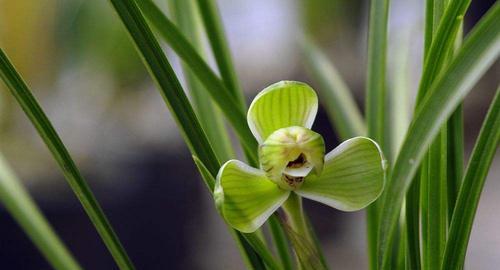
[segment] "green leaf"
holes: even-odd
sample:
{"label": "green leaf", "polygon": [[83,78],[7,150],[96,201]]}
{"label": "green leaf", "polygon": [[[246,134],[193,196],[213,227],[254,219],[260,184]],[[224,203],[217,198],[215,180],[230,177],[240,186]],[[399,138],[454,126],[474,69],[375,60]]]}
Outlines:
{"label": "green leaf", "polygon": [[319,177],[313,175],[306,177],[301,188],[294,191],[303,197],[317,201],[343,211],[355,211],[364,208],[376,200],[383,190],[385,181],[385,161],[378,145],[370,139],[363,137],[357,137],[346,141],[326,155],[325,162],[325,166],[323,172]]}
{"label": "green leaf", "polygon": [[282,204],[288,197],[290,192],[279,188],[277,185],[267,178],[263,171],[251,167],[240,161],[234,160],[230,160],[222,166],[217,176],[217,180],[214,195],[217,207],[227,222],[234,228],[242,232],[247,233],[253,232],[259,228]]}
{"label": "green leaf", "polygon": [[394,234],[398,219],[401,204],[415,174],[421,160],[428,146],[439,131],[440,127],[448,118],[482,75],[497,58],[500,52],[500,4],[496,3],[471,32],[456,56],[450,64],[437,79],[417,110],[402,147],[389,180],[382,210],[379,244],[379,264],[386,266],[388,262],[387,258],[390,250],[388,245]]}
{"label": "green leaf", "polygon": [[318,93],[320,97],[320,101],[324,106],[335,128],[335,130],[341,138],[345,140],[357,136],[361,136],[366,134],[366,128],[364,120],[351,92],[332,63],[328,61],[327,57],[309,40],[303,39],[301,43],[303,50],[303,54],[306,60],[307,69],[315,80],[319,85]]}
{"label": "green leaf", "polygon": [[[434,11],[434,1],[427,1],[426,16],[426,27],[425,48],[429,48],[425,52],[425,58],[423,71],[420,82],[417,98],[417,105],[420,105],[420,102],[425,96],[432,86],[434,80],[441,72],[447,62],[446,59],[448,56],[455,43],[457,33],[462,23],[466,11],[470,4],[471,0],[456,0],[454,1],[450,1],[438,25],[434,18],[440,12]],[[432,8],[428,5],[433,5]],[[437,2],[442,2],[441,0]]]}
{"label": "green leaf", "polygon": [[[246,122],[244,108],[231,93],[221,80],[217,76],[184,36],[151,0],[145,0],[141,1],[135,1],[149,21],[177,54],[190,68],[204,86],[204,89],[208,91],[212,98],[217,104],[235,130],[248,155],[252,162],[250,163],[256,163],[257,159],[256,150],[258,146],[250,131]],[[207,164],[205,159],[203,163]],[[203,156],[199,156],[201,160]],[[165,60],[158,60],[162,62]]]}
{"label": "green leaf", "polygon": [[498,88],[480,132],[472,153],[460,190],[453,215],[452,220],[441,269],[445,270],[452,269],[463,269],[467,248],[475,216],[488,171],[497,151],[500,140],[500,88]]}
{"label": "green leaf", "polygon": [[198,0],[197,2],[199,7],[209,41],[220,73],[224,83],[239,103],[243,109],[246,108],[242,90],[239,84],[235,68],[232,61],[228,43],[225,37],[223,25],[217,8],[216,2],[213,0]]}
{"label": "green leaf", "polygon": [[[366,91],[365,114],[367,125],[367,132],[366,136],[373,139],[379,143],[384,151],[388,154],[385,140],[387,136],[385,135],[386,91],[387,47],[389,0],[370,0],[370,8],[368,32],[367,72]],[[376,270],[376,249],[378,236],[379,212],[379,203],[375,203],[367,209],[367,230],[369,265],[372,270]]]}
{"label": "green leaf", "polygon": [[[186,96],[176,76],[153,34],[147,25],[138,8],[133,0],[110,0],[127,29],[151,75],[157,83],[160,91],[174,117],[189,148],[192,154],[196,155],[213,177],[219,172],[220,164],[204,133]],[[254,247],[254,244],[248,242],[246,236],[245,239],[250,246]],[[265,245],[259,248],[266,249]]]}
{"label": "green leaf", "polygon": [[448,168],[447,175],[448,182],[447,186],[448,194],[448,216],[450,221],[457,198],[464,170],[464,133],[463,104],[461,104],[448,120],[448,154],[447,159],[448,163],[447,168]]}
{"label": "green leaf", "polygon": [[[421,177],[422,185],[422,228],[426,230],[422,241],[423,269],[438,269],[445,248],[448,221],[447,194],[448,196],[447,184],[448,180],[447,178],[448,136],[447,123],[442,125],[440,132],[430,146],[423,162],[427,162],[427,170],[422,172],[428,175]],[[426,16],[431,17],[426,19],[426,23],[431,24],[430,26],[426,26],[426,31],[431,31],[432,34],[426,33],[426,39],[432,39],[431,46],[434,41],[434,36],[441,22],[448,0],[429,0],[425,7],[432,10],[426,12]],[[454,46],[443,47],[446,57],[442,59],[441,67],[435,70],[436,74],[426,79],[432,82],[436,77],[435,75],[443,70],[450,62],[453,52]],[[418,99],[416,107],[418,108],[422,99]],[[426,88],[422,88],[422,94],[429,90]],[[427,40],[426,44],[430,44]]]}
{"label": "green leaf", "polygon": [[47,117],[26,84],[22,79],[4,53],[0,48],[0,75],[21,107],[36,129],[57,162],[70,186],[82,205],[120,269],[134,269],[134,267],[113,229],[87,183],[83,177],[57,133]]}
{"label": "green leaf", "polygon": [[273,241],[280,259],[281,259],[281,264],[283,269],[292,269],[293,265],[285,233],[281,226],[279,219],[272,215],[268,222],[271,233],[273,236]]}
{"label": "green leaf", "polygon": [[[413,270],[413,269],[417,270],[421,269],[420,241],[420,224],[419,220],[420,214],[419,210],[420,200],[420,180],[417,174],[416,178],[411,185],[407,194],[405,203],[406,217],[406,243],[407,247],[405,256],[407,268],[405,269]],[[424,230],[424,226],[422,226],[422,230]],[[422,215],[425,213],[422,211]]]}
{"label": "green leaf", "polygon": [[314,121],[318,108],[318,101],[317,96],[314,90],[304,83],[292,81],[282,81],[269,86],[261,91],[254,99],[250,106],[247,116],[248,126],[259,143],[262,143],[272,133],[281,128],[296,126],[300,126],[310,129]]}
{"label": "green leaf", "polygon": [[0,202],[4,205],[6,209],[23,229],[49,262],[54,269],[63,270],[77,270],[81,268],[54,231],[26,189],[22,186],[21,182],[14,174],[2,156],[0,154]]}
{"label": "green leaf", "polygon": [[421,180],[426,180],[425,188],[422,192],[428,193],[425,197],[428,201],[424,204],[427,209],[422,214],[422,223],[428,223],[424,227],[427,231],[422,242],[423,244],[422,251],[424,260],[423,269],[435,269],[439,268],[441,258],[443,254],[446,241],[447,221],[447,187],[446,168],[447,162],[446,158],[447,142],[447,133],[446,128],[441,128],[440,132],[428,151],[428,158],[423,160],[428,162],[427,171],[427,176]]}
{"label": "green leaf", "polygon": [[165,56],[158,43],[133,0],[110,0],[128,31],[149,72],[157,84],[159,90],[181,131],[183,137],[189,148],[207,167],[211,173],[215,175],[219,168],[219,162],[194,112],[192,107],[183,90],[169,62]]}
{"label": "green leaf", "polygon": [[[224,119],[220,110],[212,100],[208,92],[190,69],[188,63],[183,63],[183,73],[188,85],[193,102],[194,108],[202,126],[217,155],[222,161],[226,161],[235,156],[229,136],[224,123]],[[184,33],[200,56],[204,57],[204,48],[201,34],[202,26],[198,10],[194,0],[175,0],[170,2],[171,10],[178,25],[180,30]]]}

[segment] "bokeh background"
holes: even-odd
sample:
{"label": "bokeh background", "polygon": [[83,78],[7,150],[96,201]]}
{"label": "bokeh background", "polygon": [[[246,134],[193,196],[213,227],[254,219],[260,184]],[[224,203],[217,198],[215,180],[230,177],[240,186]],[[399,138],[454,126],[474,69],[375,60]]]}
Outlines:
{"label": "bokeh background", "polygon": [[[138,269],[243,269],[243,263],[201,180],[177,128],[108,1],[100,0],[0,0],[0,43],[31,87],[91,185]],[[369,1],[353,0],[281,0],[267,1],[219,0],[219,5],[239,75],[248,101],[260,90],[272,83],[286,79],[303,81],[316,86],[308,75],[297,40],[304,32],[314,38],[335,64],[354,93],[359,104],[363,104],[365,77],[367,10]],[[116,269],[114,263],[41,140],[1,83],[0,85],[0,148],[64,241],[86,269]],[[364,212],[344,213],[313,203],[306,203],[332,269],[367,269],[364,228]],[[497,269],[500,264],[500,211],[500,160],[496,158],[486,184],[479,208],[469,249],[467,263],[468,269]],[[410,86],[414,93],[420,75],[422,43],[423,1],[417,0],[393,1],[391,8],[389,63],[391,67],[400,56],[398,46],[408,44]],[[0,269],[51,269],[20,228],[0,205]],[[497,62],[466,99],[465,108],[467,153],[469,153],[485,113],[500,80],[500,68]],[[322,108],[313,129],[325,135],[328,150],[336,147],[338,140]],[[496,0],[473,1],[465,19],[467,32]],[[181,76],[178,60],[165,45],[174,66]],[[159,4],[166,8],[166,0],[160,0]]]}

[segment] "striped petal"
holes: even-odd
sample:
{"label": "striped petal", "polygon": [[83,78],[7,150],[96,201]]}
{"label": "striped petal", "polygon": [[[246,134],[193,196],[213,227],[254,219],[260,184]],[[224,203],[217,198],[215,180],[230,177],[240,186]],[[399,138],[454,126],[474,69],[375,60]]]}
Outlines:
{"label": "striped petal", "polygon": [[270,86],[261,91],[255,98],[250,106],[247,117],[248,124],[253,134],[260,144],[271,134],[278,129],[293,126],[299,126],[307,128],[311,128],[318,109],[318,99],[314,90],[306,84],[300,82],[290,81],[281,81]]}
{"label": "striped petal", "polygon": [[377,199],[382,192],[385,181],[385,172],[386,162],[378,145],[373,140],[363,137],[357,137],[348,140],[343,143],[326,155],[323,172],[319,177],[312,175],[306,178],[301,188],[295,191],[297,193],[302,196],[319,202],[343,211],[355,211],[364,208]]}
{"label": "striped petal", "polygon": [[214,193],[217,207],[229,225],[238,230],[245,233],[253,232],[261,226],[274,211],[276,211],[289,196],[289,191],[282,190],[275,184],[268,179],[262,171],[251,167],[237,160],[230,160],[223,165],[218,173],[216,185]]}

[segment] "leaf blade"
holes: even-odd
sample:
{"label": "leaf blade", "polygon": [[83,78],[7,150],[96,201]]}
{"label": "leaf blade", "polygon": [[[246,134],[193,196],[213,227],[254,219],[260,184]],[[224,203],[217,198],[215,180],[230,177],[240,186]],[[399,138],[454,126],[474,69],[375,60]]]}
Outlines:
{"label": "leaf blade", "polygon": [[[389,0],[372,0],[370,3],[370,12],[369,19],[367,65],[367,74],[365,111],[367,126],[367,137],[371,138],[381,145],[383,151],[387,153],[385,129],[385,116],[386,88],[386,67],[387,61],[386,57],[387,49],[388,22],[389,12]],[[377,202],[367,209],[367,231],[368,247],[369,265],[372,270],[376,269],[377,263],[377,250],[379,215],[379,203]]]}
{"label": "leaf blade", "polygon": [[77,270],[81,268],[50,225],[27,191],[22,185],[20,181],[14,174],[0,153],[0,201],[37,247],[53,267],[60,270]]}
{"label": "leaf blade", "polygon": [[1,48],[0,50],[0,76],[7,85],[11,93],[15,98],[27,116],[50,151],[62,171],[64,176],[85,210],[118,266],[122,269],[135,269],[126,252],[87,183],[80,172],[56,131],[31,92],[26,84],[17,72]]}
{"label": "leaf blade", "polygon": [[486,117],[484,121],[469,162],[459,193],[451,223],[448,241],[447,241],[441,269],[462,269],[472,228],[480,197],[488,172],[498,147],[500,139],[500,88],[498,88]]}
{"label": "leaf blade", "polygon": [[425,149],[439,130],[439,126],[445,121],[485,71],[497,58],[500,52],[500,4],[496,3],[482,20],[471,32],[454,59],[444,72],[439,76],[417,111],[394,167],[393,171],[390,177],[387,194],[384,199],[384,207],[381,222],[381,234],[379,238],[379,264],[385,265],[388,252],[387,246],[393,234],[398,217],[399,210],[396,205],[400,205],[424,153]]}
{"label": "leaf blade", "polygon": [[135,2],[147,18],[149,22],[153,25],[161,36],[190,68],[204,86],[214,100],[222,111],[235,130],[246,151],[245,152],[251,160],[250,164],[258,162],[256,152],[257,144],[246,123],[244,109],[224,84],[217,76],[184,36],[151,0],[135,1]]}
{"label": "leaf blade", "polygon": [[[226,130],[220,109],[214,103],[205,87],[198,79],[187,63],[183,63],[182,67],[184,76],[186,80],[192,98],[195,111],[206,134],[213,147],[216,154],[221,160],[226,161],[235,156],[229,136]],[[193,0],[176,0],[170,2],[171,9],[174,19],[181,30],[202,58],[204,57],[204,47],[201,38],[201,29],[199,13]]]}
{"label": "leaf blade", "polygon": [[320,101],[324,104],[328,114],[340,137],[344,140],[357,136],[361,136],[366,134],[366,127],[360,111],[350,91],[333,64],[327,61],[327,58],[313,42],[304,38],[301,43],[308,69],[313,77],[320,85],[318,92],[320,97]]}

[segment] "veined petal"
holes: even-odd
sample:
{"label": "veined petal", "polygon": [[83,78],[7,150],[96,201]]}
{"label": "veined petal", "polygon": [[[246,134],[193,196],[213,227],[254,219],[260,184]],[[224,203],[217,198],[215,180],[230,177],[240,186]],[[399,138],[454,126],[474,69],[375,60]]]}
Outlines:
{"label": "veined petal", "polygon": [[377,199],[382,192],[385,182],[385,172],[386,162],[380,149],[376,142],[366,137],[355,137],[344,142],[325,156],[325,165],[322,173],[319,177],[312,175],[306,178],[301,188],[294,192],[306,198],[311,199],[343,211],[355,211],[364,208]]}
{"label": "veined petal", "polygon": [[306,84],[294,81],[281,81],[270,86],[261,91],[254,99],[249,109],[247,116],[248,124],[253,134],[260,144],[271,134],[278,129],[293,126],[299,126],[307,128],[311,128],[318,110],[318,99],[314,90]]}
{"label": "veined petal", "polygon": [[217,207],[227,222],[234,228],[242,232],[247,233],[253,232],[261,226],[274,211],[276,211],[289,196],[289,191],[282,190],[275,184],[268,179],[262,171],[251,167],[238,160],[230,160],[223,165],[218,173],[216,185],[214,193]]}

